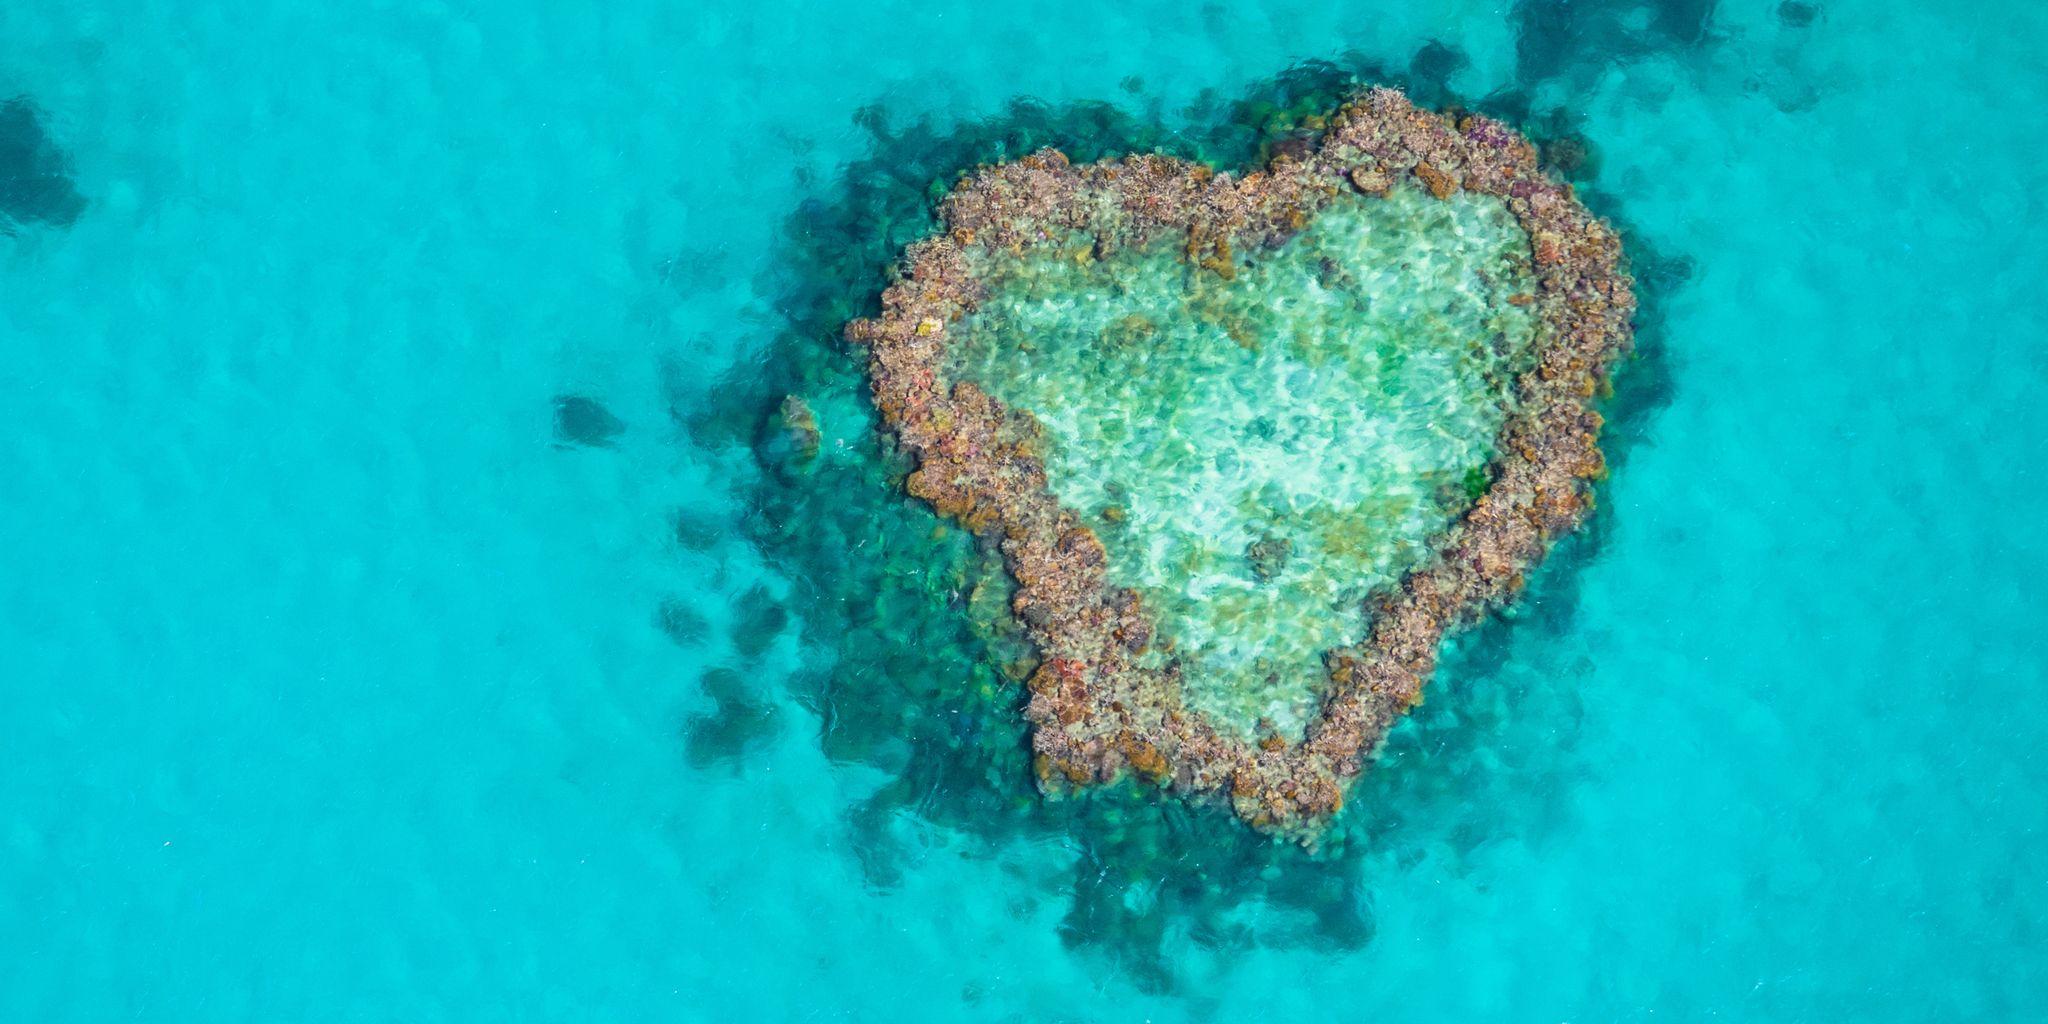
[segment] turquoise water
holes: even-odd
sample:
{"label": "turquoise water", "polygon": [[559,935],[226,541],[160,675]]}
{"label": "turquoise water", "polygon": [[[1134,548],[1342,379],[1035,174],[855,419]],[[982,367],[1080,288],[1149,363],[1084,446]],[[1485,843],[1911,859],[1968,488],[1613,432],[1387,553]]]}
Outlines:
{"label": "turquoise water", "polygon": [[[610,5],[598,10],[278,5],[223,14],[96,1],[0,7],[0,104],[0,167],[0,538],[0,752],[0,1020],[764,1019],[1231,1020],[1317,1013],[1394,1020],[2001,1020],[2034,1018],[2048,992],[2048,728],[2041,629],[2048,547],[2035,527],[2048,323],[2039,300],[2048,15],[2036,5],[1626,3],[1127,5]],[[1149,804],[1040,808],[1020,786],[1002,691],[957,629],[898,597],[947,589],[912,577],[930,522],[867,492],[806,499],[805,481],[877,469],[856,410],[821,398],[818,469],[757,468],[759,400],[836,387],[829,358],[789,364],[874,283],[821,257],[922,226],[847,214],[946,177],[948,161],[1065,132],[1162,122],[1161,144],[1227,151],[1234,101],[1311,59],[1402,73],[1419,92],[1481,97],[1555,144],[1595,208],[1623,225],[1645,286],[1644,350],[1616,398],[1614,473],[1591,531],[1557,558],[1516,614],[1468,635],[1355,800],[1342,853],[1317,860],[1271,854],[1185,812]]]}

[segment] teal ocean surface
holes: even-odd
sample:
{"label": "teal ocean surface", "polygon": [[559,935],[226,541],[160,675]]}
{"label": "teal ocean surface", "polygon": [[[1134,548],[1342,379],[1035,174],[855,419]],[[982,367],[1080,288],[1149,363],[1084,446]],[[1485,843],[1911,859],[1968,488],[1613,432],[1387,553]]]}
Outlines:
{"label": "teal ocean surface", "polygon": [[[2048,551],[2038,507],[2048,446],[2046,7],[2018,2],[1616,0],[927,3],[246,4],[83,1],[0,5],[0,1020],[2008,1021],[2048,1012]],[[1560,548],[1519,606],[1461,637],[1318,857],[1262,841],[1224,817],[1126,793],[1045,806],[1032,793],[1015,688],[961,611],[967,541],[891,491],[835,327],[868,309],[895,247],[927,230],[928,204],[962,167],[1058,142],[1084,157],[1141,145],[1235,164],[1349,80],[1396,81],[1425,103],[1472,105],[1516,122],[1623,232],[1642,287],[1641,344],[1610,410],[1611,473],[1588,531]],[[809,397],[826,436],[818,465],[792,471],[767,424],[784,392]]]}

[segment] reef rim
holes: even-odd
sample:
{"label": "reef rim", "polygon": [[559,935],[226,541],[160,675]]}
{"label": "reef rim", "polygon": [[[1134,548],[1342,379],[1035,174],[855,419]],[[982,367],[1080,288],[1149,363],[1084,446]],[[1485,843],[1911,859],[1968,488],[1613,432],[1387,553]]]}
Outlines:
{"label": "reef rim", "polygon": [[[1595,399],[1630,342],[1635,298],[1617,234],[1539,167],[1535,147],[1498,120],[1426,112],[1393,89],[1366,90],[1334,112],[1320,141],[1281,148],[1266,167],[1239,176],[1168,156],[1136,155],[1078,166],[1053,149],[976,171],[941,202],[939,233],[908,246],[899,278],[883,292],[881,315],[849,323],[845,336],[867,348],[870,389],[883,426],[918,463],[904,487],[944,515],[999,543],[1005,567],[1017,585],[1011,608],[1039,657],[1026,707],[1039,782],[1049,792],[1112,781],[1128,769],[1182,794],[1223,798],[1251,826],[1312,844],[1391,727],[1418,702],[1447,631],[1515,593],[1555,539],[1577,527],[1591,506],[1591,482],[1604,472]],[[1346,189],[1380,197],[1405,175],[1440,200],[1464,190],[1501,199],[1528,238],[1535,279],[1536,366],[1515,381],[1517,403],[1497,434],[1489,484],[1467,513],[1434,540],[1429,558],[1372,601],[1366,638],[1324,653],[1330,684],[1302,742],[1246,741],[1226,733],[1184,703],[1179,667],[1138,664],[1156,631],[1138,592],[1110,583],[1101,540],[1052,494],[1037,448],[1040,429],[1027,411],[1006,408],[972,382],[946,379],[947,330],[989,293],[968,253],[1016,255],[1079,231],[1092,235],[1101,254],[1170,234],[1185,235],[1189,262],[1211,268],[1287,241]]]}

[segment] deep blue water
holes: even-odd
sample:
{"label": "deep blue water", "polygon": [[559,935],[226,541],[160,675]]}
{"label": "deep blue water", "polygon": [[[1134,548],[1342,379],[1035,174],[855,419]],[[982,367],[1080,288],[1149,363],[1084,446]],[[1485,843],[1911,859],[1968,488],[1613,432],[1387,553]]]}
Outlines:
{"label": "deep blue water", "polygon": [[[2035,508],[2048,441],[2044,215],[2048,8],[2016,2],[1127,3],[615,4],[578,11],[522,5],[203,5],[88,0],[0,7],[0,1020],[1250,1020],[2028,1020],[2048,1001],[2048,549]],[[1153,143],[1226,157],[1258,98],[1332,78],[1314,60],[1487,106],[1548,137],[1594,207],[1623,225],[1645,289],[1644,351],[1615,398],[1616,467],[1591,534],[1562,551],[1521,609],[1467,637],[1356,801],[1340,856],[1278,854],[1173,808],[1042,809],[1016,784],[1013,710],[917,565],[945,559],[892,541],[933,526],[880,492],[782,475],[753,453],[763,399],[839,388],[825,327],[871,294],[877,242],[921,227],[894,212],[956,163],[1047,137]],[[859,413],[821,402],[834,466],[874,469]]]}

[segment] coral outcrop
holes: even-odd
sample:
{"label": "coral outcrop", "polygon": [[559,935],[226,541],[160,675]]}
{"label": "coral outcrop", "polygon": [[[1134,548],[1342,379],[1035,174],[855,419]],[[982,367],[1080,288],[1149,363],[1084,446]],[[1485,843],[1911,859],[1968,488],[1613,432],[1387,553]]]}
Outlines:
{"label": "coral outcrop", "polygon": [[[1333,114],[1319,144],[1284,149],[1267,167],[1236,176],[1182,160],[1146,155],[1077,166],[1051,149],[974,173],[942,201],[942,232],[908,247],[901,277],[884,292],[880,315],[848,324],[847,337],[867,349],[870,387],[884,425],[917,463],[904,483],[909,493],[997,544],[1016,585],[1010,608],[1040,658],[1027,683],[1036,772],[1048,791],[1103,783],[1130,772],[1186,795],[1222,799],[1256,828],[1312,843],[1392,725],[1420,699],[1446,632],[1516,592],[1553,541],[1583,520],[1603,465],[1594,400],[1629,342],[1634,296],[1616,234],[1538,167],[1535,148],[1505,125],[1480,116],[1449,117],[1417,108],[1397,91],[1365,92]],[[1469,503],[1428,545],[1428,555],[1371,598],[1360,637],[1324,651],[1322,699],[1299,737],[1241,735],[1188,706],[1180,663],[1157,655],[1159,619],[1139,590],[1118,584],[1096,524],[1118,521],[1121,509],[1068,509],[1048,481],[1043,430],[1027,409],[1007,408],[976,381],[955,377],[948,357],[962,323],[990,297],[990,266],[1088,237],[1092,260],[1167,238],[1181,245],[1189,264],[1224,278],[1300,234],[1334,203],[1413,187],[1441,202],[1466,193],[1501,203],[1526,237],[1532,290],[1506,300],[1534,316],[1533,356],[1516,378],[1486,466],[1459,485]],[[1264,576],[1291,557],[1278,540],[1259,538],[1247,553]],[[1133,344],[1144,344],[1154,325],[1132,322],[1117,328]]]}

